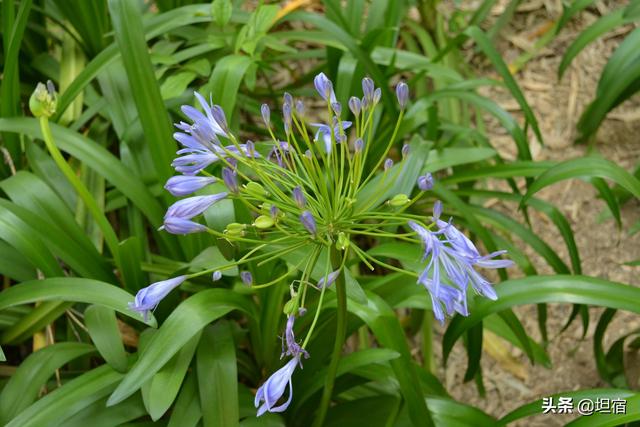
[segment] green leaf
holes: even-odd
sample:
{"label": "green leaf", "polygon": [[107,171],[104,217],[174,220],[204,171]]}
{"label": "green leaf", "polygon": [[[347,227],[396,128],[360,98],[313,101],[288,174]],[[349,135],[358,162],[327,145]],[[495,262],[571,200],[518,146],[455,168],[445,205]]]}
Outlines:
{"label": "green leaf", "polygon": [[486,147],[449,147],[441,150],[434,150],[430,151],[429,156],[424,168],[423,172],[434,172],[454,166],[479,162],[493,157],[497,154],[494,149]]}
{"label": "green leaf", "polygon": [[254,306],[247,298],[225,289],[211,289],[199,292],[181,303],[170,315],[155,335],[143,355],[135,364],[108,400],[108,404],[113,405],[123,400],[138,390],[143,383],[149,379],[165,365],[173,355],[195,335],[209,323],[233,310],[240,310],[254,317]]}
{"label": "green leaf", "polygon": [[224,27],[229,21],[231,17],[233,10],[233,6],[230,0],[213,0],[211,7],[211,14],[215,21],[219,27]]}
{"label": "green leaf", "polygon": [[[573,41],[565,51],[558,68],[558,77],[560,80],[573,60],[586,46],[597,38],[616,27],[621,26],[624,22],[624,9],[620,8],[612,12],[601,17],[579,34],[577,38]],[[590,3],[595,0],[586,0]]]}
{"label": "green leaf", "polygon": [[412,361],[412,357],[401,326],[393,310],[381,298],[374,294],[368,293],[368,301],[366,305],[349,301],[348,310],[365,321],[376,337],[381,346],[394,350],[401,356],[390,361],[392,367],[398,382],[412,421],[414,425],[430,426],[434,424],[425,403],[424,396],[419,384],[415,381],[417,377],[416,366]]}
{"label": "green leaf", "polygon": [[474,307],[470,307],[471,316],[463,318],[459,316],[453,319],[444,335],[443,344],[443,354],[446,359],[456,340],[467,330],[489,315],[517,305],[556,302],[584,304],[627,310],[636,313],[640,313],[640,289],[627,285],[585,276],[577,276],[558,275],[554,276],[532,276],[520,279],[514,279],[503,282],[495,288],[498,295],[498,300],[477,299]]}
{"label": "green leaf", "polygon": [[237,366],[232,326],[229,322],[222,320],[213,325],[208,327],[204,331],[197,351],[197,368],[200,403],[202,410],[204,427],[217,426],[237,426],[239,417],[237,381]]}
{"label": "green leaf", "polygon": [[64,427],[84,427],[88,426],[95,427],[103,427],[124,426],[128,422],[146,416],[145,408],[139,395],[135,395],[115,406],[110,407],[106,407],[106,399],[100,399],[64,421]]}
{"label": "green leaf", "polygon": [[173,132],[170,119],[164,107],[161,94],[156,80],[146,44],[143,24],[139,9],[135,3],[127,0],[109,0],[109,10],[113,25],[115,37],[120,51],[134,101],[159,181],[163,182],[173,174],[170,165],[174,155],[176,145],[172,137]]}
{"label": "green leaf", "polygon": [[[110,308],[136,320],[143,321],[139,313],[135,312],[128,308],[128,303],[133,301],[134,297],[125,291],[113,285],[95,280],[81,278],[67,277],[65,278],[51,278],[26,282],[16,285],[4,290],[0,294],[0,311],[8,307],[42,301],[58,300],[79,302],[98,305]],[[152,315],[146,323],[151,326],[157,325]]]}
{"label": "green leaf", "polygon": [[114,310],[103,306],[93,305],[86,309],[84,313],[86,326],[90,336],[100,354],[105,360],[110,365],[116,370],[120,372],[126,371],[127,367],[127,358]]}
{"label": "green leaf", "polygon": [[170,417],[168,427],[196,427],[202,416],[198,392],[198,386],[195,371],[191,371],[187,375]]}
{"label": "green leaf", "polygon": [[560,163],[550,168],[539,176],[529,187],[528,191],[522,199],[521,206],[533,195],[545,187],[563,180],[573,178],[597,177],[610,179],[633,194],[636,198],[640,198],[640,181],[621,167],[605,159],[597,157],[585,157],[568,160]]}
{"label": "green leaf", "polygon": [[[574,399],[574,402],[578,402],[583,399],[589,399],[593,401],[597,399],[609,399],[628,398],[635,395],[634,391],[619,389],[609,389],[601,388],[599,389],[593,389],[573,391],[568,391],[552,394],[548,396],[553,398],[555,402],[560,397],[569,397]],[[498,426],[504,426],[511,425],[515,421],[529,416],[540,415],[543,402],[542,398],[522,406],[514,410],[502,418],[498,422]],[[590,419],[593,415],[585,418]],[[592,424],[599,426],[603,424]],[[606,416],[611,418],[611,415]]]}
{"label": "green leaf", "polygon": [[107,395],[123,375],[113,370],[109,365],[103,365],[75,378],[31,405],[10,421],[5,427],[56,427],[63,424],[65,420]]}
{"label": "green leaf", "polygon": [[[228,122],[230,121],[236,104],[236,97],[241,83],[245,73],[251,63],[251,59],[244,55],[228,55],[217,62],[211,76],[208,87],[215,103],[220,105],[226,113]],[[209,95],[205,93],[205,98]]]}
{"label": "green leaf", "polygon": [[543,138],[536,119],[522,92],[514,79],[504,61],[493,45],[491,41],[483,31],[478,26],[472,26],[465,29],[464,33],[474,39],[480,48],[490,60],[496,70],[502,78],[506,87],[520,106],[528,123],[530,124],[539,142],[543,144]]}
{"label": "green leaf", "polygon": [[[149,411],[149,414],[154,421],[159,420],[166,412],[174,401],[179,391],[193,357],[200,338],[199,332],[194,336],[167,362],[165,366],[156,373],[150,381],[146,400],[146,405]],[[148,349],[144,349],[143,356]]]}
{"label": "green leaf", "polygon": [[163,99],[168,99],[175,98],[183,94],[186,90],[189,84],[196,78],[196,74],[191,71],[184,71],[172,75],[168,77],[162,84],[160,88],[161,95]]}
{"label": "green leaf", "polygon": [[55,371],[74,359],[94,352],[95,348],[89,344],[65,342],[51,345],[29,355],[20,365],[5,385],[0,396],[0,423],[4,425],[26,408],[37,399],[40,390],[50,377],[54,375]]}

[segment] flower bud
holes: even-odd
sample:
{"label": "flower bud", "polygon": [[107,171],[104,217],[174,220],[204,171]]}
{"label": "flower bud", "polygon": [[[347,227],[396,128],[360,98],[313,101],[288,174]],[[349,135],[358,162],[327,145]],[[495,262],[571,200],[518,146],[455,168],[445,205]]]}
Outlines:
{"label": "flower bud", "polygon": [[349,100],[348,102],[349,108],[354,115],[354,116],[358,116],[360,114],[361,108],[361,103],[359,98],[352,96]]}
{"label": "flower bud", "polygon": [[217,281],[221,279],[222,275],[221,271],[217,270],[213,272],[212,277],[212,281]]}
{"label": "flower bud", "polygon": [[261,114],[264,122],[267,127],[270,127],[270,109],[268,105],[266,104],[262,104],[261,107]]}
{"label": "flower bud", "polygon": [[389,170],[393,165],[394,164],[392,159],[388,158],[384,161],[383,167],[385,172]]}
{"label": "flower bud", "polygon": [[401,151],[402,157],[404,159],[406,159],[410,151],[410,147],[408,144],[404,144]]}
{"label": "flower bud", "polygon": [[380,88],[376,88],[373,95],[373,105],[375,105],[380,101],[381,97],[381,90]]}
{"label": "flower bud", "polygon": [[238,193],[239,191],[238,183],[236,175],[234,171],[227,167],[222,169],[222,177],[225,184],[232,193]]}
{"label": "flower bud", "polygon": [[342,109],[341,104],[340,102],[336,102],[331,104],[332,108],[334,112],[337,116],[340,116]]}
{"label": "flower bud", "polygon": [[292,107],[293,105],[293,99],[290,93],[286,92],[285,92],[283,96],[283,101],[285,105],[289,105],[289,107]]}
{"label": "flower bud", "polygon": [[243,236],[244,234],[244,230],[246,229],[246,225],[245,224],[235,223],[231,223],[226,226],[225,233],[234,236]]}
{"label": "flower bud", "polygon": [[295,104],[295,109],[297,114],[300,116],[304,115],[305,109],[304,103],[301,100],[297,100]]}
{"label": "flower bud", "polygon": [[354,145],[354,149],[356,153],[361,153],[364,147],[364,141],[360,138],[359,138],[355,140]]}
{"label": "flower bud", "polygon": [[253,279],[252,274],[248,271],[242,271],[240,274],[241,279],[244,284],[251,286],[253,283]]}
{"label": "flower bud", "polygon": [[225,115],[224,110],[218,105],[213,105],[211,109],[211,112],[215,121],[221,129],[224,132],[228,134],[229,132]]}
{"label": "flower bud", "polygon": [[373,104],[373,95],[375,87],[374,83],[372,79],[368,77],[366,77],[362,79],[362,86],[364,97],[364,98],[367,102],[367,106]]}
{"label": "flower bud", "polygon": [[300,216],[300,220],[302,224],[309,233],[315,235],[317,232],[317,228],[315,220],[312,214],[308,211],[304,211]]}
{"label": "flower bud", "polygon": [[396,87],[396,95],[401,109],[404,109],[407,103],[408,99],[408,87],[406,83],[402,82],[400,82]]}
{"label": "flower bud", "polygon": [[297,185],[292,191],[292,195],[295,202],[297,206],[301,209],[305,207],[306,203],[306,199],[303,192],[301,187]]}
{"label": "flower bud", "polygon": [[426,174],[418,177],[417,182],[418,188],[422,191],[427,191],[432,189],[434,185],[434,182],[433,177],[431,173],[426,173]]}
{"label": "flower bud", "polygon": [[52,116],[55,112],[57,107],[57,94],[54,85],[49,79],[46,85],[42,83],[38,83],[29,100],[29,107],[32,113],[35,117],[39,117],[43,116],[48,117]]}

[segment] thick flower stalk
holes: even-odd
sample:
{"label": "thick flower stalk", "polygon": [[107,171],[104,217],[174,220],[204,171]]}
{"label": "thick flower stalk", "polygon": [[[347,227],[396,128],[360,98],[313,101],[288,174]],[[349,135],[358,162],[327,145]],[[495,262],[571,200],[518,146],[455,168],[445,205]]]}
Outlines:
{"label": "thick flower stalk", "polygon": [[[176,234],[206,232],[237,246],[243,256],[229,264],[153,285],[140,291],[133,308],[146,313],[157,305],[158,301],[183,280],[204,274],[218,280],[225,269],[240,268],[242,282],[253,289],[280,284],[290,276],[291,271],[266,283],[258,283],[249,270],[294,251],[307,254],[295,268],[302,273],[290,284],[292,299],[284,306],[287,317],[282,356],[290,359],[258,389],[255,402],[259,413],[284,411],[291,401],[293,389],[291,376],[308,354],[305,349],[314,331],[327,289],[334,287],[337,293],[338,323],[334,353],[330,365],[316,424],[321,424],[331,396],[333,382],[346,328],[346,297],[343,270],[347,260],[359,262],[372,269],[376,266],[405,273],[426,289],[431,298],[434,315],[441,322],[454,313],[468,315],[467,302],[469,286],[480,295],[494,299],[496,295],[488,281],[475,268],[500,268],[510,266],[510,261],[493,259],[504,252],[482,256],[470,240],[449,221],[440,220],[442,206],[437,202],[432,220],[406,212],[407,208],[434,186],[433,177],[427,173],[417,178],[415,195],[393,192],[399,177],[413,154],[409,146],[404,146],[399,157],[391,153],[409,98],[408,86],[402,82],[395,88],[401,111],[389,141],[376,140],[372,131],[375,111],[382,92],[369,77],[362,80],[363,98],[351,97],[345,110],[336,98],[331,81],[322,72],[314,80],[315,87],[326,106],[326,123],[311,123],[305,115],[304,103],[285,93],[282,108],[283,129],[276,129],[271,109],[265,103],[260,110],[270,141],[242,143],[229,128],[224,112],[196,93],[201,110],[185,105],[181,109],[191,122],[176,124],[175,138],[182,146],[172,165],[180,175],[170,178],[165,187],[173,196],[184,197],[167,209],[162,230]],[[417,272],[391,265],[367,252],[367,247],[359,247],[360,238],[397,238],[424,248],[424,269]],[[212,229],[202,220],[202,214],[224,199],[235,199],[254,216],[248,223],[229,223],[223,232]],[[296,342],[293,332],[294,319],[308,309],[314,309],[312,321],[302,342]],[[316,265],[322,265],[325,277],[311,277]],[[317,304],[307,307],[310,292],[318,292]],[[223,182],[227,191],[210,191],[210,185]],[[381,145],[377,151],[376,159],[369,159],[371,147]],[[288,388],[288,398],[282,400]]]}

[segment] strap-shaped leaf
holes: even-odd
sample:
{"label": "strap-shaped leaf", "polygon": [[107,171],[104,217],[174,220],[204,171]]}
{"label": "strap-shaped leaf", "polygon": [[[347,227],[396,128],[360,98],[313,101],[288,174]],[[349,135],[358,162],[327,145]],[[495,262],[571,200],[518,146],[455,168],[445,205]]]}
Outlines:
{"label": "strap-shaped leaf", "polygon": [[116,370],[120,372],[126,371],[127,367],[127,357],[118,327],[114,310],[100,305],[92,305],[86,309],[84,313],[86,326],[91,338],[102,357]]}
{"label": "strap-shaped leaf", "polygon": [[174,310],[151,340],[145,352],[128,373],[109,399],[108,404],[113,405],[125,399],[139,389],[144,382],[148,380],[164,366],[188,341],[208,324],[233,310],[239,310],[255,318],[254,307],[251,301],[244,296],[225,289],[211,289],[199,292],[183,302]]}

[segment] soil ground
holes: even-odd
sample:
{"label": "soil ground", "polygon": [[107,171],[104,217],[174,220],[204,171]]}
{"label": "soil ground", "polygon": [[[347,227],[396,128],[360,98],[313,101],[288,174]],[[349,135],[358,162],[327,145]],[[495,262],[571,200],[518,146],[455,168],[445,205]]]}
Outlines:
{"label": "soil ground", "polygon": [[[474,382],[463,383],[463,378],[467,363],[464,348],[458,343],[445,368],[439,363],[439,375],[454,398],[480,408],[493,416],[499,417],[522,405],[557,392],[610,386],[598,376],[593,353],[592,336],[602,309],[590,308],[591,323],[584,339],[580,320],[575,321],[566,331],[560,332],[572,309],[568,304],[550,304],[548,326],[550,342],[547,349],[553,365],[551,369],[531,365],[525,355],[499,339],[485,337],[485,348],[482,361],[486,396],[480,397]],[[588,46],[574,61],[562,80],[558,81],[557,70],[562,55],[571,41],[601,15],[628,2],[597,2],[594,7],[586,10],[573,19],[557,38],[541,51],[516,74],[516,78],[539,121],[546,145],[532,145],[533,159],[559,161],[586,155],[588,146],[574,144],[576,124],[585,106],[593,99],[599,76],[608,58],[632,27],[622,27]],[[621,206],[622,230],[618,230],[613,219],[602,219],[602,214],[607,208],[591,185],[578,179],[556,184],[538,193],[537,197],[552,203],[560,209],[571,225],[581,255],[583,274],[618,282],[640,286],[640,268],[622,264],[640,258],[640,232],[630,236],[629,229],[640,217],[640,201],[632,200]],[[640,158],[640,99],[636,96],[610,113],[598,132],[595,151],[629,171],[633,170]],[[542,30],[561,13],[560,1],[534,0],[522,3],[510,24],[502,33],[498,48],[508,62],[533,45]],[[555,226],[543,216],[532,211],[531,216],[534,232],[543,239],[569,264],[566,248]],[[620,311],[609,326],[605,342],[606,348],[622,335],[640,327],[640,316]],[[515,145],[499,124],[488,121],[492,141],[505,157],[515,158]],[[516,425],[549,427],[563,425],[576,416],[558,415],[538,415]],[[519,106],[506,91],[492,88],[485,93],[516,117],[522,118]],[[516,313],[532,337],[539,339],[535,306],[516,308]],[[470,51],[469,56],[478,73],[493,77],[490,66],[481,62]],[[530,250],[526,250],[540,274],[552,274],[551,269]],[[494,19],[504,8],[506,2],[501,2],[493,10]],[[630,374],[632,387],[639,388],[637,375]],[[505,211],[513,213],[516,206],[504,204]],[[443,329],[438,329],[436,342],[441,342]],[[500,201],[488,201],[495,207]]]}

